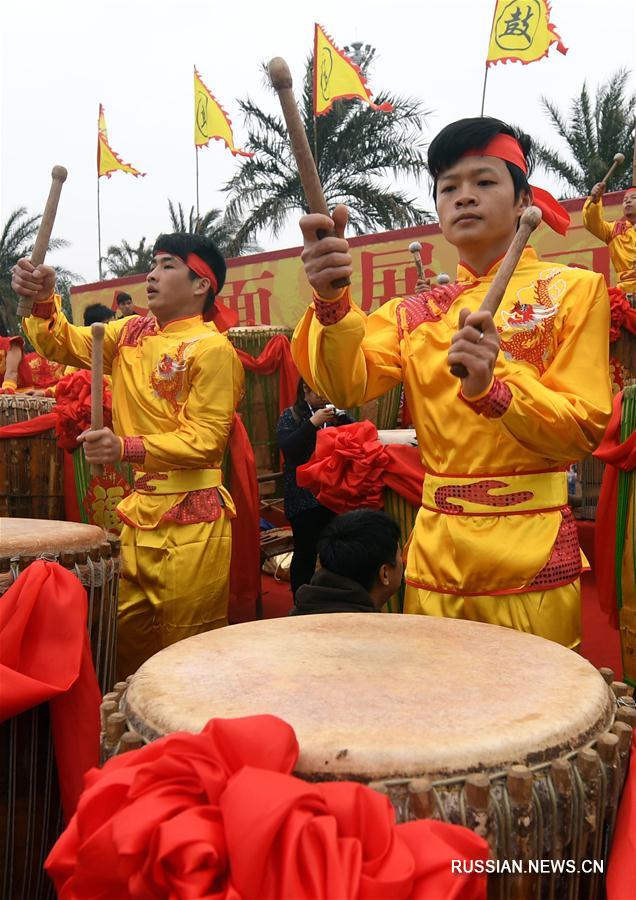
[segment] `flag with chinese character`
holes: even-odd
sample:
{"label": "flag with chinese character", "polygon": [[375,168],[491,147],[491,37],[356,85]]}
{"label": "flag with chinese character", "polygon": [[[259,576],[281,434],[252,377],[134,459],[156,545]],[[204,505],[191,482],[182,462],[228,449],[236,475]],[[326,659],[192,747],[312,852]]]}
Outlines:
{"label": "flag with chinese character", "polygon": [[253,154],[237,148],[234,143],[231,120],[218,102],[203,82],[195,66],[194,73],[194,88],[195,110],[194,133],[195,144],[196,148],[208,145],[211,139],[222,140],[233,155],[246,156],[250,158]]}
{"label": "flag with chinese character", "polygon": [[495,10],[486,64],[487,67],[498,62],[517,61],[527,64],[540,59],[547,55],[551,45],[556,42],[558,51],[564,54],[568,52],[550,21],[550,8],[548,0],[496,0]]}
{"label": "flag with chinese character", "polygon": [[99,107],[97,162],[98,177],[106,176],[110,179],[112,173],[119,170],[132,175],[145,177],[145,173],[139,171],[129,164],[125,163],[111,147],[108,140],[104,109],[101,103]]}
{"label": "flag with chinese character", "polygon": [[358,98],[369,104],[373,109],[388,112],[394,108],[387,102],[377,106],[373,101],[360,68],[338,49],[320,25],[316,24],[314,46],[314,116],[327,114],[336,100]]}

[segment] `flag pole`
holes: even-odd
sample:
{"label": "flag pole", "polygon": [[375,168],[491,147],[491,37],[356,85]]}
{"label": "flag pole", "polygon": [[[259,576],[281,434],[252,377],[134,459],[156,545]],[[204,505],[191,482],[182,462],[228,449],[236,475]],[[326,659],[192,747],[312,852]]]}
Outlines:
{"label": "flag pole", "polygon": [[484,117],[484,111],[486,90],[488,71],[488,58],[493,30],[495,26],[498,4],[498,0],[494,0],[494,7],[488,46],[487,51],[487,56],[485,65],[485,69],[483,85],[481,108],[480,116]]}
{"label": "flag pole", "polygon": [[100,203],[100,177],[98,173],[97,180],[97,215],[98,237],[98,262],[99,280],[101,281],[103,277],[102,268],[101,236],[101,226]]}
{"label": "flag pole", "polygon": [[480,117],[484,117],[484,110],[486,90],[488,72],[489,68],[486,62],[484,78],[482,96]]}
{"label": "flag pole", "polygon": [[195,160],[196,182],[196,208],[197,224],[199,220],[199,178],[198,155],[199,147],[195,144]]}

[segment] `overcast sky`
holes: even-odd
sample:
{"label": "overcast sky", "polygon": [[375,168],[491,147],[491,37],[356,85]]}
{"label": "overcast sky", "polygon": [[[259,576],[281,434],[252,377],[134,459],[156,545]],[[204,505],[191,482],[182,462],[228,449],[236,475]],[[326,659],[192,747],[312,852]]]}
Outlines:
{"label": "overcast sky", "polygon": [[[245,145],[246,134],[235,99],[247,95],[275,113],[278,101],[265,90],[259,64],[278,54],[286,57],[298,85],[312,43],[314,22],[318,19],[339,46],[358,40],[374,45],[379,52],[370,77],[370,88],[419,97],[431,111],[425,131],[427,141],[450,120],[479,113],[484,65],[495,0],[365,0],[323,0],[318,4],[215,0],[112,0],[103,4],[66,0],[13,0],[2,12],[0,205],[2,224],[12,209],[23,205],[32,213],[41,211],[48,191],[52,164],[64,164],[69,171],[54,232],[70,241],[70,247],[50,256],[90,281],[97,280],[96,149],[98,103],[104,103],[111,146],[128,162],[149,174],[141,180],[121,173],[100,180],[103,248],[124,238],[136,245],[143,235],[150,241],[169,226],[167,198],[189,207],[195,203],[193,128],[193,64],[233,119],[236,145]],[[535,137],[554,140],[539,98],[546,94],[565,111],[586,78],[593,89],[620,67],[632,67],[636,58],[636,3],[632,0],[552,0],[552,20],[569,51],[565,57],[552,47],[548,58],[530,65],[500,64],[490,69],[485,112],[518,124]],[[200,152],[200,210],[224,206],[222,187],[238,163],[219,141]],[[296,245],[299,233],[293,220],[277,240],[264,232],[257,238],[264,250]],[[421,202],[432,207],[427,182],[415,189]],[[535,181],[558,191],[558,184],[543,173]]]}

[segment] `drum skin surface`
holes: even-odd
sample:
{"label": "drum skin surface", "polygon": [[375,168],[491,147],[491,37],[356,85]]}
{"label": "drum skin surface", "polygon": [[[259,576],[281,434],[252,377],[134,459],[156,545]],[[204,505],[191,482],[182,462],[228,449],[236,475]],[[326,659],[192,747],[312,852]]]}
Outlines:
{"label": "drum skin surface", "polygon": [[105,540],[104,531],[99,527],[86,524],[52,520],[39,519],[3,518],[0,522],[0,556],[12,556],[17,554],[38,556],[44,553],[57,553],[61,551],[75,551],[86,550],[99,545]]}
{"label": "drum skin surface", "polygon": [[498,771],[514,763],[541,764],[579,747],[612,724],[613,704],[602,676],[585,659],[555,643],[530,635],[486,624],[429,617],[362,614],[330,614],[249,622],[197,636],[165,649],[145,663],[134,676],[125,695],[125,712],[130,724],[148,741],[178,730],[199,732],[210,718],[273,714],[292,725],[302,749],[296,772],[311,780],[352,778],[364,781],[396,777],[447,777],[459,772]]}

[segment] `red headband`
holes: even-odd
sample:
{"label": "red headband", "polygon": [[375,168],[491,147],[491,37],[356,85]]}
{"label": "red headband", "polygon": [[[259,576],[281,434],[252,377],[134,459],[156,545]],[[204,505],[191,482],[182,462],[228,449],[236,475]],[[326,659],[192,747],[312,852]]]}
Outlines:
{"label": "red headband", "polygon": [[[512,136],[499,133],[482,149],[468,150],[463,156],[492,156],[517,166],[526,176],[528,171],[526,158],[518,141]],[[560,234],[565,235],[570,224],[570,216],[562,205],[546,190],[530,185],[533,203],[542,210],[544,222],[555,231]]]}
{"label": "red headband", "polygon": [[188,268],[198,276],[208,278],[211,282],[211,287],[215,294],[218,292],[218,281],[211,267],[200,257],[191,251],[185,259],[178,254],[171,251],[163,250],[159,250],[157,255],[162,254],[173,256],[179,259],[186,264]]}

